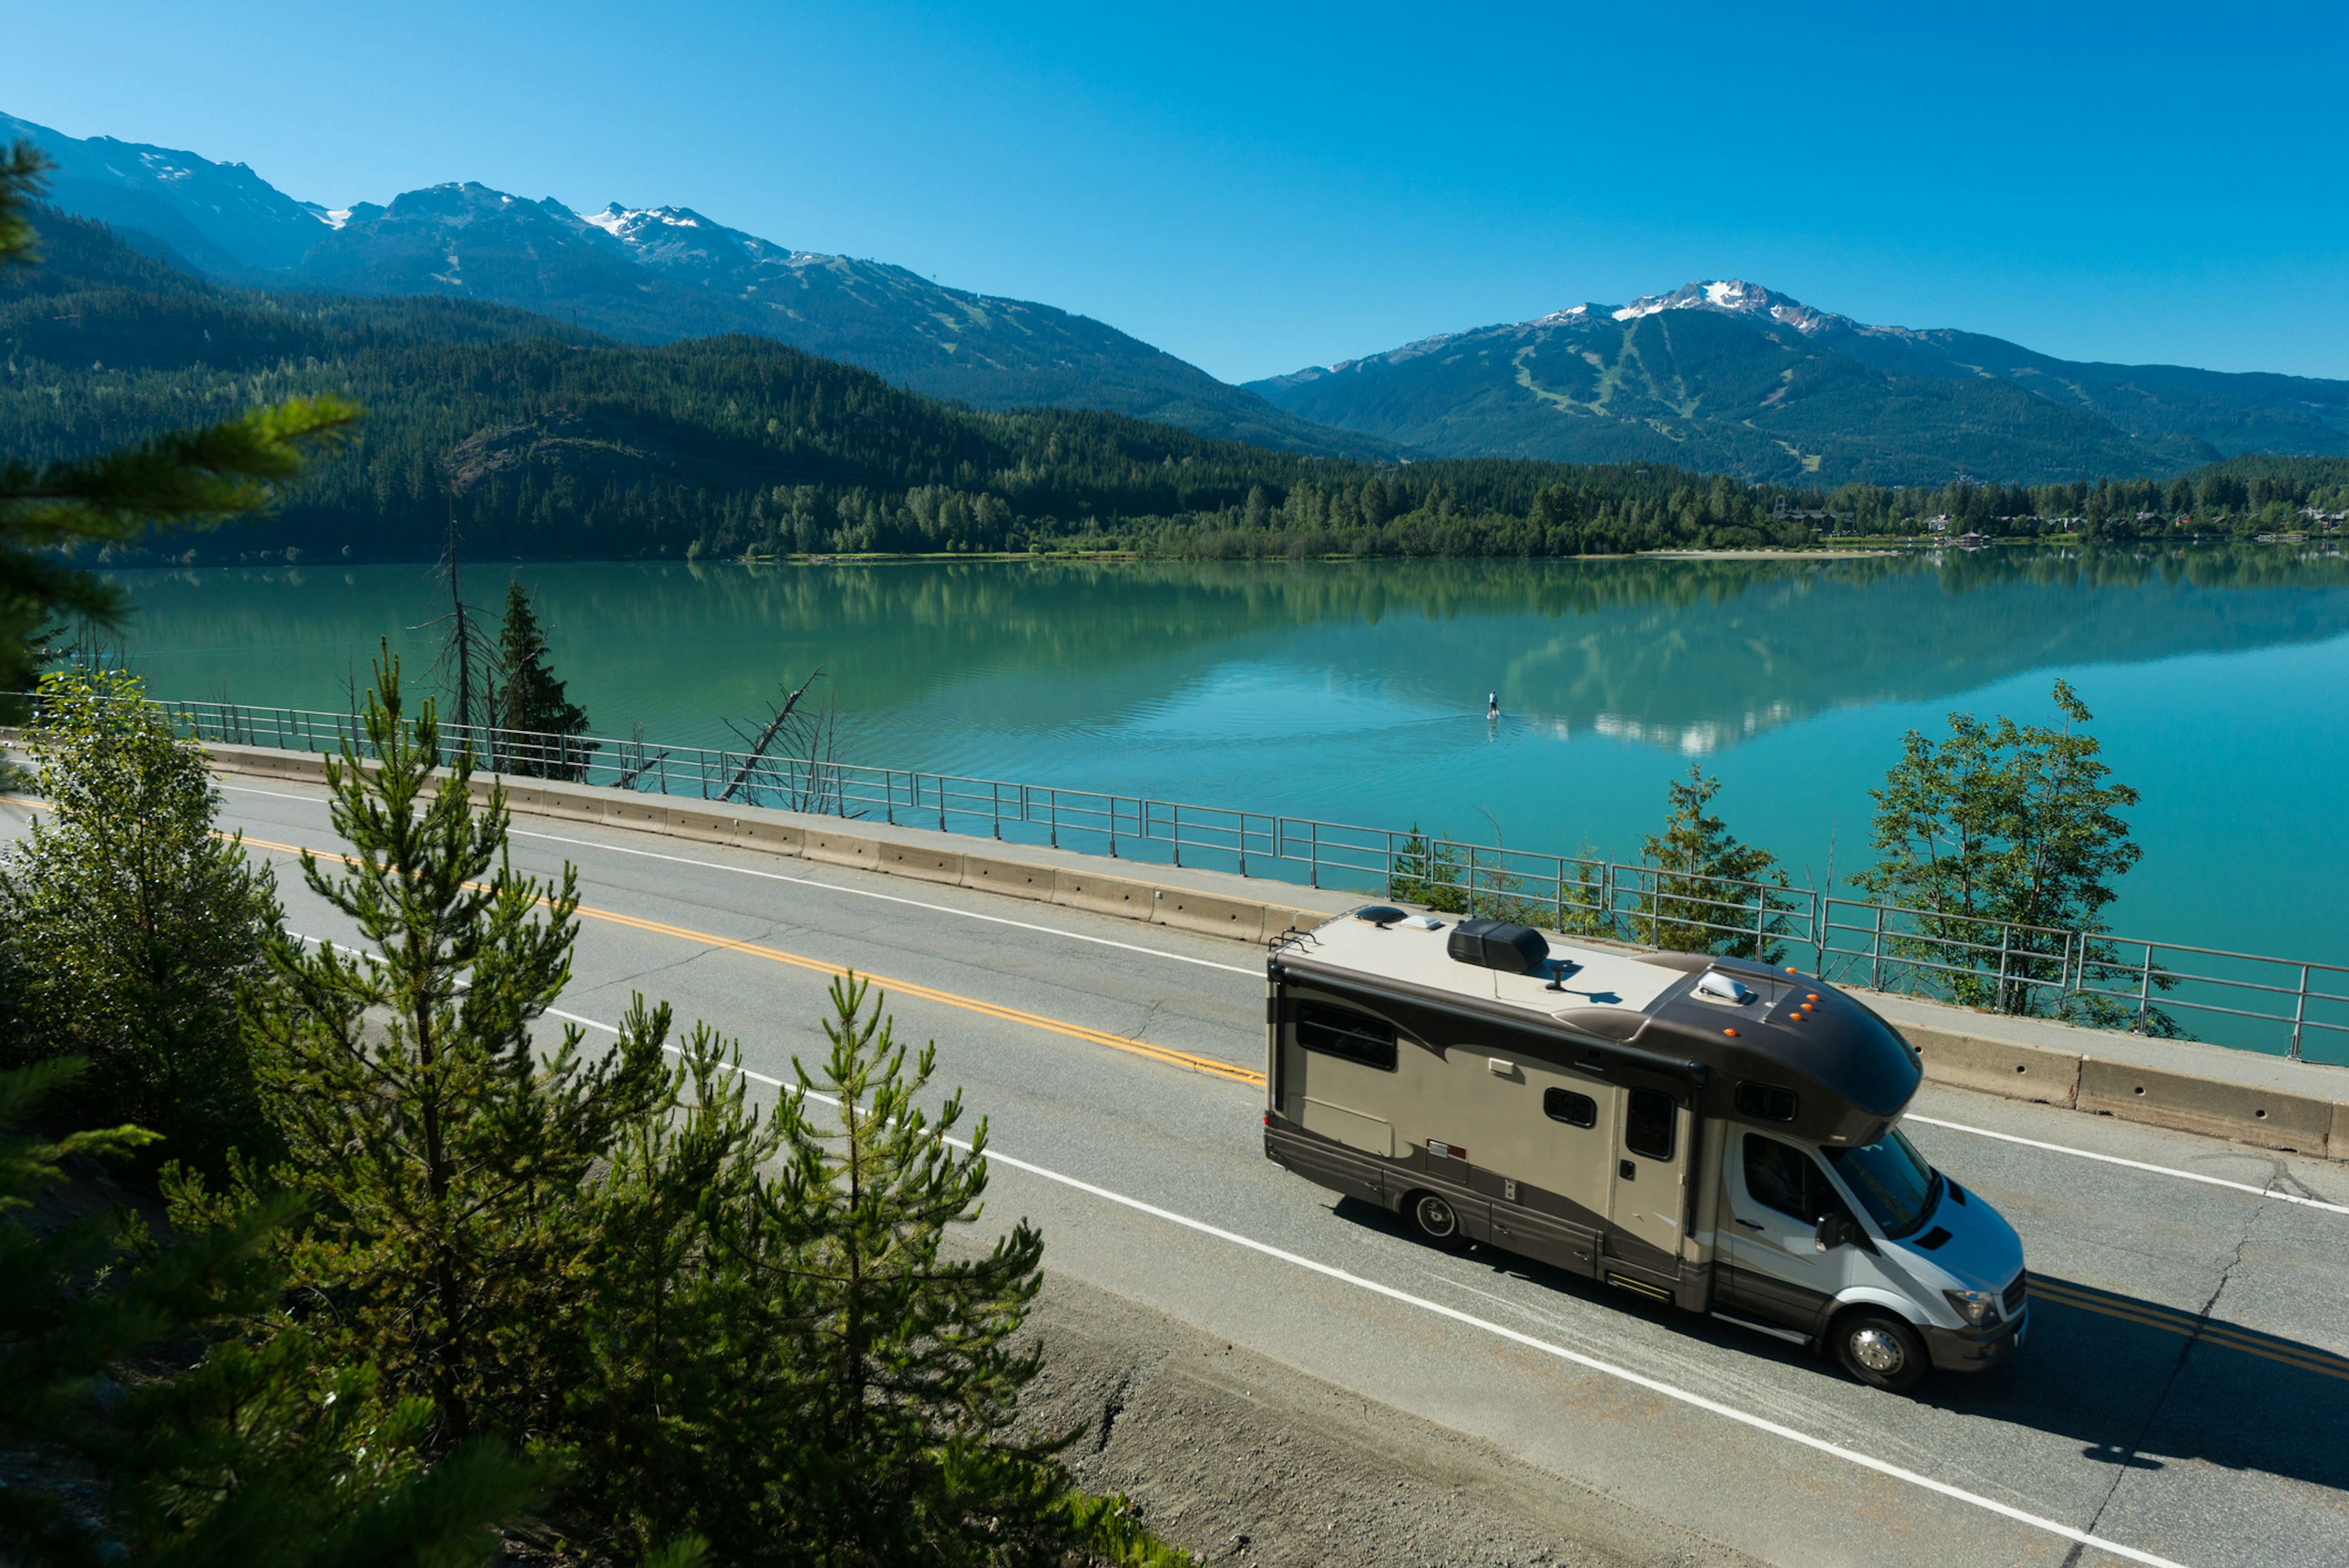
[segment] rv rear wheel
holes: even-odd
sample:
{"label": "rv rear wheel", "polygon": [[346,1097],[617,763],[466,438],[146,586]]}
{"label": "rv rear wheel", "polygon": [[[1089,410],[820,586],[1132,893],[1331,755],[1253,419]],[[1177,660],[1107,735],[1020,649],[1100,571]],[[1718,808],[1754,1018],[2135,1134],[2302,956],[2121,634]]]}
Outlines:
{"label": "rv rear wheel", "polygon": [[1898,1392],[1914,1386],[1930,1369],[1930,1363],[1923,1342],[1910,1324],[1885,1312],[1866,1311],[1851,1313],[1837,1321],[1830,1332],[1830,1342],[1839,1363],[1857,1379],[1873,1387]]}
{"label": "rv rear wheel", "polygon": [[1405,1213],[1413,1229],[1423,1240],[1433,1244],[1446,1246],[1455,1244],[1460,1238],[1460,1225],[1457,1212],[1446,1200],[1433,1193],[1418,1193],[1406,1201]]}

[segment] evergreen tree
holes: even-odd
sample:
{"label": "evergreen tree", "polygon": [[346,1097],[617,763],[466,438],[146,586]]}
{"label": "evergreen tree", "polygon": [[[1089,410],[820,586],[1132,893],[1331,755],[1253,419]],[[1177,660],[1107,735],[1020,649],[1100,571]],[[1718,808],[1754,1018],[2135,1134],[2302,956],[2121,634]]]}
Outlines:
{"label": "evergreen tree", "polygon": [[[1078,1494],[1053,1457],[1063,1443],[1012,1437],[1016,1397],[1038,1369],[1038,1354],[1010,1345],[1039,1285],[1041,1238],[1024,1223],[984,1251],[947,1239],[978,1219],[986,1183],[984,1126],[958,1145],[959,1095],[931,1116],[916,1106],[935,1064],[931,1045],[911,1065],[867,984],[852,977],[832,985],[828,1057],[762,1120],[747,1104],[736,1049],[697,1029],[671,1081],[678,1114],[646,1118],[619,1144],[599,1195],[598,1295],[589,1315],[592,1371],[575,1380],[564,1433],[602,1483],[595,1494],[623,1541],[636,1544],[685,1530],[709,1538],[715,1559],[735,1564],[1050,1564],[1095,1560],[1175,1568],[1190,1560],[1134,1523],[1123,1500]],[[657,1034],[667,1021],[638,1007],[626,1027]]]}
{"label": "evergreen tree", "polygon": [[[595,1061],[583,1060],[576,1024],[548,1043],[533,1030],[568,981],[577,893],[570,867],[555,888],[514,872],[504,857],[508,818],[501,789],[476,806],[465,755],[434,785],[440,744],[432,702],[409,725],[402,711],[398,663],[386,661],[363,716],[369,763],[348,748],[326,769],[334,828],[349,845],[347,875],[331,877],[305,852],[305,884],[357,927],[367,958],[281,938],[268,949],[269,980],[249,992],[245,1026],[264,1103],[285,1134],[290,1155],[274,1179],[313,1199],[315,1210],[284,1251],[295,1301],[336,1303],[311,1322],[331,1353],[375,1362],[394,1395],[427,1397],[436,1408],[436,1448],[485,1429],[520,1439],[543,1426],[573,1355],[566,1346],[589,1287],[581,1266],[592,1238],[582,1189],[625,1128],[659,1106],[667,1075],[659,1037],[634,1029]],[[171,1189],[177,1219],[213,1222],[254,1199],[261,1179],[249,1169],[225,1199],[187,1181]]]}
{"label": "evergreen tree", "polygon": [[266,1156],[274,1137],[261,1115],[237,1023],[236,988],[257,974],[280,919],[271,870],[245,858],[239,836],[219,837],[212,829],[220,801],[202,746],[176,736],[167,718],[143,702],[139,681],[120,673],[78,669],[44,678],[30,748],[50,817],[35,817],[0,862],[0,1064],[21,1064],[67,1054],[87,1058],[78,1107],[132,1118],[163,1136],[173,1158],[217,1169],[231,1145]]}
{"label": "evergreen tree", "polygon": [[[538,1504],[553,1471],[490,1442],[475,1442],[426,1471],[417,1447],[432,1412],[420,1401],[378,1402],[369,1369],[323,1363],[312,1337],[290,1329],[256,1346],[218,1335],[222,1320],[270,1311],[279,1283],[264,1255],[271,1237],[295,1210],[283,1197],[254,1206],[237,1222],[152,1251],[119,1205],[64,1225],[27,1225],[21,1212],[73,1182],[76,1168],[149,1144],[153,1136],[129,1125],[48,1142],[18,1130],[81,1069],[77,1061],[0,1073],[0,1438],[62,1445],[91,1463],[104,1486],[97,1520],[78,1519],[58,1492],[18,1479],[0,1490],[0,1557],[16,1564],[84,1568],[124,1552],[194,1568],[358,1568],[362,1564],[488,1565],[502,1554],[495,1524]],[[177,1375],[146,1375],[128,1396],[104,1397],[132,1354],[193,1338],[207,1342],[200,1362]]]}
{"label": "evergreen tree", "polygon": [[[1948,738],[1938,742],[1912,730],[1876,800],[1873,839],[1878,860],[1852,881],[1877,900],[1928,911],[1895,941],[1895,952],[1932,963],[1958,1001],[2007,1013],[2047,1013],[2176,1034],[2177,1023],[2160,1011],[2079,992],[2081,981],[2116,978],[2116,955],[2109,943],[2088,940],[2067,959],[2071,931],[2092,937],[2107,929],[2102,913],[2116,896],[2111,885],[2143,857],[2118,810],[2137,804],[2138,791],[2111,781],[2098,740],[2082,729],[2094,717],[2066,682],[2057,680],[2052,697],[2064,721],[2057,726],[2019,725],[2004,715],[1989,724],[1971,714],[1952,713]],[[2173,982],[2156,971],[2153,984],[2165,991]]]}
{"label": "evergreen tree", "polygon": [[1787,901],[1775,891],[1790,885],[1774,854],[1736,839],[1721,816],[1707,810],[1722,784],[1692,764],[1686,778],[1668,784],[1668,813],[1664,832],[1642,839],[1642,862],[1653,867],[1628,924],[1634,933],[1661,949],[1695,952],[1716,952],[1775,963],[1782,951],[1774,938],[1785,934]]}
{"label": "evergreen tree", "polygon": [[554,675],[548,661],[548,649],[529,596],[518,580],[510,581],[499,645],[501,685],[495,700],[496,726],[523,733],[523,737],[502,740],[500,762],[508,771],[533,776],[574,780],[583,777],[592,745],[574,741],[589,727],[586,712],[568,700],[564,682]]}
{"label": "evergreen tree", "polygon": [[[164,434],[97,457],[37,462],[0,458],[0,717],[15,717],[15,694],[29,686],[35,663],[34,642],[53,616],[70,613],[109,624],[119,620],[126,607],[120,589],[57,558],[59,546],[135,539],[153,528],[206,528],[266,505],[357,423],[358,410],[343,398],[323,394],[289,400],[206,428]],[[0,276],[27,266],[38,260],[28,209],[42,187],[47,161],[30,142],[20,140],[0,160]]]}

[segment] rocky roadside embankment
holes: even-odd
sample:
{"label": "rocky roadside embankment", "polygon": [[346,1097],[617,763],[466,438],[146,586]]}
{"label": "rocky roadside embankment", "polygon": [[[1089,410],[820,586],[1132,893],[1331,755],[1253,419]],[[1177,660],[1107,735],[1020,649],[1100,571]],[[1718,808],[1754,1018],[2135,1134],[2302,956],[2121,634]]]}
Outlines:
{"label": "rocky roadside embankment", "polygon": [[1043,1431],[1088,1428],[1065,1459],[1086,1490],[1126,1493],[1143,1521],[1213,1564],[1354,1564],[1418,1568],[1747,1568],[1754,1560],[1517,1459],[1489,1443],[1361,1398],[1278,1362],[1211,1338],[1151,1308],[1071,1280],[1050,1274],[1022,1333],[1040,1341],[1046,1362],[1023,1399],[1023,1415]]}

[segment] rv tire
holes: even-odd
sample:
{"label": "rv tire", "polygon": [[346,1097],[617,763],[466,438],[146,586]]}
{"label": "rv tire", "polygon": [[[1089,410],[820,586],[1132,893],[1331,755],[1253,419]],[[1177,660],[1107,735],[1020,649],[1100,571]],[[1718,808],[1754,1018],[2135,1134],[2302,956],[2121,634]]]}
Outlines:
{"label": "rv tire", "polygon": [[1914,1386],[1930,1368],[1931,1363],[1924,1343],[1912,1325],[1889,1313],[1876,1309],[1857,1309],[1844,1314],[1831,1324],[1826,1339],[1839,1363],[1857,1380],[1873,1387],[1899,1393]]}
{"label": "rv tire", "polygon": [[1403,1201],[1402,1212],[1413,1231],[1423,1241],[1440,1247],[1455,1247],[1463,1240],[1458,1210],[1447,1200],[1433,1192],[1416,1191],[1408,1195]]}

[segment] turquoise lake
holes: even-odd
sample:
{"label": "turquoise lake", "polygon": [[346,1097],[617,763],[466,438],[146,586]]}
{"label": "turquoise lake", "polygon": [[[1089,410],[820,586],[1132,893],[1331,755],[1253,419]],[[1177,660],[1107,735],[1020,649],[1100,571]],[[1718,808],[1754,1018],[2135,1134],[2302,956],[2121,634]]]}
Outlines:
{"label": "turquoise lake", "polygon": [[[2146,854],[2111,913],[2119,932],[2335,962],[2349,961],[2349,918],[2338,883],[2349,865],[2349,564],[2339,555],[2219,547],[2163,553],[1991,551],[1839,560],[890,565],[549,564],[467,568],[475,603],[494,606],[511,572],[535,593],[557,666],[601,734],[709,745],[820,662],[840,706],[846,759],[1441,833],[1514,847],[1630,858],[1662,815],[1666,783],[1695,763],[1724,783],[1715,804],[1739,835],[1777,851],[1798,886],[1841,878],[1867,861],[1870,797],[1911,727],[1939,735],[1952,710],[2047,721],[2052,680],[2069,680],[2091,708],[2116,775],[2144,793],[2129,817]],[[124,652],[157,696],[341,711],[384,638],[416,673],[431,666],[448,588],[424,566],[121,573],[139,607]],[[1485,696],[1497,691],[1504,716],[1488,724]]]}

